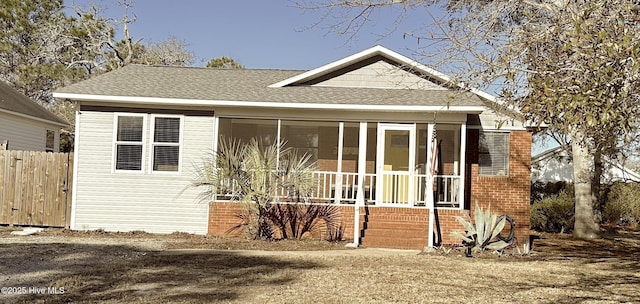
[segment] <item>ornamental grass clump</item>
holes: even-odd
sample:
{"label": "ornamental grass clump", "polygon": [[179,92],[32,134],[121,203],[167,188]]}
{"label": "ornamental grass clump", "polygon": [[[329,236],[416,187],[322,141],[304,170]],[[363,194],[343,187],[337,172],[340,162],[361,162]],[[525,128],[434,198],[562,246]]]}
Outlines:
{"label": "ornamental grass clump", "polygon": [[464,245],[469,249],[470,253],[475,252],[484,252],[485,250],[498,251],[502,250],[511,244],[497,238],[498,234],[503,230],[506,222],[506,217],[499,217],[495,214],[491,214],[490,210],[490,206],[484,211],[476,204],[474,215],[474,221],[467,213],[466,217],[458,216],[455,217],[458,222],[463,225],[465,229],[465,233],[455,232],[451,232],[451,236],[462,240]]}

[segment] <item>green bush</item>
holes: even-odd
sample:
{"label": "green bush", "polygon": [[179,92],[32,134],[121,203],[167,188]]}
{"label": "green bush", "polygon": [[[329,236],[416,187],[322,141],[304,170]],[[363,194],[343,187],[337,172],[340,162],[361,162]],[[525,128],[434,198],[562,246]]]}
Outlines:
{"label": "green bush", "polygon": [[531,204],[542,200],[546,198],[557,196],[563,191],[567,191],[569,193],[573,193],[573,183],[563,182],[565,181],[553,182],[545,182],[538,182],[540,181],[531,184]]}
{"label": "green bush", "polygon": [[616,183],[610,187],[607,197],[606,203],[604,208],[603,221],[610,224],[617,225],[636,225],[640,224],[640,184],[636,183]]}
{"label": "green bush", "polygon": [[572,193],[563,190],[556,196],[548,197],[534,203],[531,207],[530,222],[531,220],[531,228],[538,231],[555,233],[560,232],[568,232],[573,229],[575,218],[574,198]]}

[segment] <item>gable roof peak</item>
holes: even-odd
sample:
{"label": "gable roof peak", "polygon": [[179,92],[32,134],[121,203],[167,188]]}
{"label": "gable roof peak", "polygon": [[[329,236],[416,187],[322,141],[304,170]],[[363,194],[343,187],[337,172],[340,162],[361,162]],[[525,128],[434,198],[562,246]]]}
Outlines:
{"label": "gable roof peak", "polygon": [[452,80],[449,76],[424,65],[416,61],[380,45],[376,45],[372,47],[338,60],[332,62],[292,77],[270,85],[268,86],[273,88],[289,86],[293,84],[302,83],[307,81],[338,70],[376,56],[381,56],[396,63],[400,66],[407,67],[417,72],[425,74],[446,84]]}

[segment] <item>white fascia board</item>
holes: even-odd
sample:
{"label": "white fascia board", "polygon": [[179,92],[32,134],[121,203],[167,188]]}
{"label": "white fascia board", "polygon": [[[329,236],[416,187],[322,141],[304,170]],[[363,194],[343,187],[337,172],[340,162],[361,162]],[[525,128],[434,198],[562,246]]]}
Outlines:
{"label": "white fascia board", "polygon": [[[405,66],[438,79],[444,82],[451,82],[452,78],[445,74],[427,66],[419,62],[379,45],[373,47],[352,55],[298,75],[273,84],[268,86],[273,88],[278,87],[283,87],[297,82],[304,81],[328,73],[357,62],[377,55],[381,55],[391,59]],[[496,96],[484,91],[474,88],[468,90],[486,100],[498,103],[501,103]],[[464,87],[460,84],[454,84],[462,89]]]}
{"label": "white fascia board", "polygon": [[240,101],[215,100],[182,99],[174,98],[140,97],[114,96],[62,93],[53,93],[53,97],[57,98],[81,101],[99,101],[107,103],[113,102],[118,103],[146,104],[165,105],[202,106],[239,107],[287,108],[302,109],[337,110],[385,111],[403,112],[408,111],[447,112],[481,113],[487,109],[482,106],[427,106],[405,105],[380,105],[358,104],[341,104],[278,102]]}
{"label": "white fascia board", "polygon": [[62,127],[66,127],[69,125],[67,124],[61,123],[41,118],[21,113],[7,110],[3,109],[0,109],[0,112],[2,112],[17,116],[24,118],[30,119],[36,121],[54,125]]}
{"label": "white fascia board", "polygon": [[402,65],[415,69],[425,74],[428,74],[445,82],[449,82],[451,78],[445,74],[428,67],[418,62],[400,54],[379,45],[373,47],[352,55],[298,75],[270,85],[268,87],[283,87],[298,82],[314,78],[314,77],[331,72],[376,55],[381,55],[394,60]]}
{"label": "white fascia board", "polygon": [[298,75],[273,84],[268,86],[272,88],[282,87],[304,80],[310,79],[328,72],[336,70],[349,65],[358,61],[371,57],[385,47],[377,45],[373,47],[344,58],[303,73]]}

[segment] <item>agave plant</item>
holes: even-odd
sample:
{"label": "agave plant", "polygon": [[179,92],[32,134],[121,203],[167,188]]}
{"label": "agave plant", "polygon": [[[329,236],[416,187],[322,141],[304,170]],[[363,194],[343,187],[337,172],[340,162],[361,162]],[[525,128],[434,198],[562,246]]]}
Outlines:
{"label": "agave plant", "polygon": [[455,217],[457,221],[463,225],[466,231],[465,233],[453,232],[449,235],[453,237],[461,239],[465,245],[473,252],[482,252],[485,250],[491,250],[496,251],[501,250],[510,245],[510,244],[502,240],[495,239],[505,226],[505,217],[498,218],[497,214],[491,214],[490,210],[490,206],[484,211],[480,208],[476,201],[476,205],[474,215],[474,222],[467,213],[466,217],[458,216]]}

